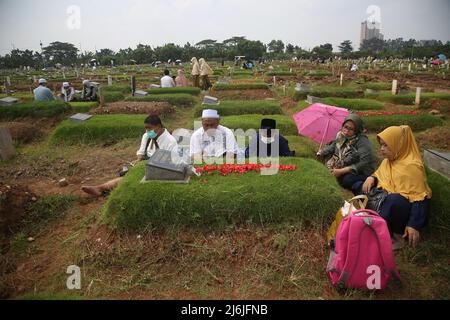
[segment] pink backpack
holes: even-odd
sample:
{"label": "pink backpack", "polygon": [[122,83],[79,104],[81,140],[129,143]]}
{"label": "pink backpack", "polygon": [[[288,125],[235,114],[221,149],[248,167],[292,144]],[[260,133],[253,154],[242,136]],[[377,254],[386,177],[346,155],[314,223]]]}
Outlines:
{"label": "pink backpack", "polygon": [[327,273],[330,278],[333,285],[339,289],[353,288],[354,289],[377,290],[383,290],[392,276],[399,280],[400,276],[396,265],[394,259],[390,234],[385,220],[377,213],[371,210],[364,209],[354,211],[342,220],[337,230],[334,242],[335,246],[331,251],[327,269]]}

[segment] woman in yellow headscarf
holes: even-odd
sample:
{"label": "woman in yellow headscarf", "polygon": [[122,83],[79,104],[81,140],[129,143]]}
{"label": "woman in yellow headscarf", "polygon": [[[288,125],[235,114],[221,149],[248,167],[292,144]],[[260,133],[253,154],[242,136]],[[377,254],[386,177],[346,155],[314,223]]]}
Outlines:
{"label": "woman in yellow headscarf", "polygon": [[419,232],[426,222],[429,210],[429,203],[432,195],[432,191],[428,185],[423,163],[421,155],[410,126],[394,126],[386,129],[377,136],[384,159],[379,167],[373,175],[366,180],[362,187],[362,192],[367,193],[374,187],[380,188],[389,193],[380,207],[380,214],[388,223],[390,231],[393,236],[394,248],[397,249],[403,247],[405,238],[409,238],[409,244],[415,246],[419,240]]}

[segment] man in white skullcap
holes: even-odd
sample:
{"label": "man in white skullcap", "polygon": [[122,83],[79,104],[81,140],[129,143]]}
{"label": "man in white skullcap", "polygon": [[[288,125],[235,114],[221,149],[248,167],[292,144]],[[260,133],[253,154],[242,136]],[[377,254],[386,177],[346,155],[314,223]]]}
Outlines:
{"label": "man in white skullcap", "polygon": [[202,127],[195,131],[191,137],[190,146],[190,154],[194,163],[202,163],[205,159],[214,158],[226,157],[227,163],[233,163],[235,156],[237,153],[237,145],[234,134],[230,129],[220,125],[220,117],[217,110],[207,109],[202,112]]}
{"label": "man in white skullcap", "polygon": [[83,88],[82,99],[85,101],[96,101],[97,99],[96,87],[88,80],[84,80],[83,83]]}
{"label": "man in white skullcap", "polygon": [[74,100],[75,90],[73,86],[71,86],[69,82],[63,82],[63,84],[61,88],[61,98],[66,102],[70,102]]}
{"label": "man in white skullcap", "polygon": [[55,99],[53,94],[51,90],[47,87],[47,81],[42,78],[38,80],[39,85],[33,92],[35,101],[51,101]]}

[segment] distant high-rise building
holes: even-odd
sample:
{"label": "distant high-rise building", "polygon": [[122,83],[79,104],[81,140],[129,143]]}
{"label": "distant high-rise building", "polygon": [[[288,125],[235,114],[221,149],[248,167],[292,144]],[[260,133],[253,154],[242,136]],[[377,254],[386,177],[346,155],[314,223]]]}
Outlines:
{"label": "distant high-rise building", "polygon": [[360,41],[361,45],[364,40],[369,40],[375,38],[382,40],[385,38],[381,32],[380,23],[374,22],[365,21],[361,23],[361,30]]}

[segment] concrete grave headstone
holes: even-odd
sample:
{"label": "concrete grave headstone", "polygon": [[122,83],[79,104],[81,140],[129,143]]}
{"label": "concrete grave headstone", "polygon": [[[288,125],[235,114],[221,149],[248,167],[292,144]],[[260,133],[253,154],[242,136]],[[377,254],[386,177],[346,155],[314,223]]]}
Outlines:
{"label": "concrete grave headstone", "polygon": [[367,88],[366,91],[366,93],[371,94],[376,94],[380,92],[377,90]]}
{"label": "concrete grave headstone", "polygon": [[80,113],[77,113],[69,118],[70,121],[76,123],[84,122],[92,118],[92,115]]}
{"label": "concrete grave headstone", "polygon": [[228,85],[230,83],[230,79],[227,77],[222,77],[218,79],[217,83],[219,84],[223,84]]}
{"label": "concrete grave headstone", "polygon": [[174,159],[174,154],[170,151],[158,149],[149,159],[145,169],[145,176],[142,182],[149,181],[155,181],[153,180],[162,181],[184,183],[188,183],[190,179],[189,170],[189,165],[186,164],[180,161],[180,159]]}
{"label": "concrete grave headstone", "polygon": [[11,97],[7,97],[0,99],[0,106],[12,105],[18,102],[19,100],[17,98]]}
{"label": "concrete grave headstone", "polygon": [[417,87],[416,92],[415,103],[416,105],[420,105],[421,97],[421,88],[419,87]]}
{"label": "concrete grave headstone", "polygon": [[111,75],[108,75],[108,86],[112,86],[113,84],[113,79]]}
{"label": "concrete grave headstone", "polygon": [[205,96],[202,104],[207,105],[219,105],[220,103],[219,99],[211,96]]}
{"label": "concrete grave headstone", "polygon": [[131,92],[134,97],[134,94],[136,90],[136,78],[135,76],[131,76]]}
{"label": "concrete grave headstone", "polygon": [[150,89],[154,89],[161,88],[161,86],[156,84],[150,84],[149,88],[150,86]]}
{"label": "concrete grave headstone", "polygon": [[448,152],[441,152],[433,150],[428,149],[424,149],[424,160],[426,165],[435,171],[436,171],[450,179],[450,153]]}
{"label": "concrete grave headstone", "polygon": [[12,142],[12,138],[9,129],[5,127],[0,127],[0,155],[3,160],[9,160],[15,157],[16,153],[15,149]]}
{"label": "concrete grave headstone", "polygon": [[396,95],[397,94],[397,90],[398,82],[397,80],[393,80],[392,83],[392,89],[391,91],[392,95]]}
{"label": "concrete grave headstone", "polygon": [[320,98],[309,95],[307,95],[307,102],[311,104],[317,103],[321,101],[321,99]]}
{"label": "concrete grave headstone", "polygon": [[141,90],[136,90],[134,94],[135,97],[142,97],[148,95],[148,92]]}
{"label": "concrete grave headstone", "polygon": [[310,91],[311,88],[309,86],[301,84],[302,83],[297,83],[295,89],[295,91],[302,92],[306,92]]}

